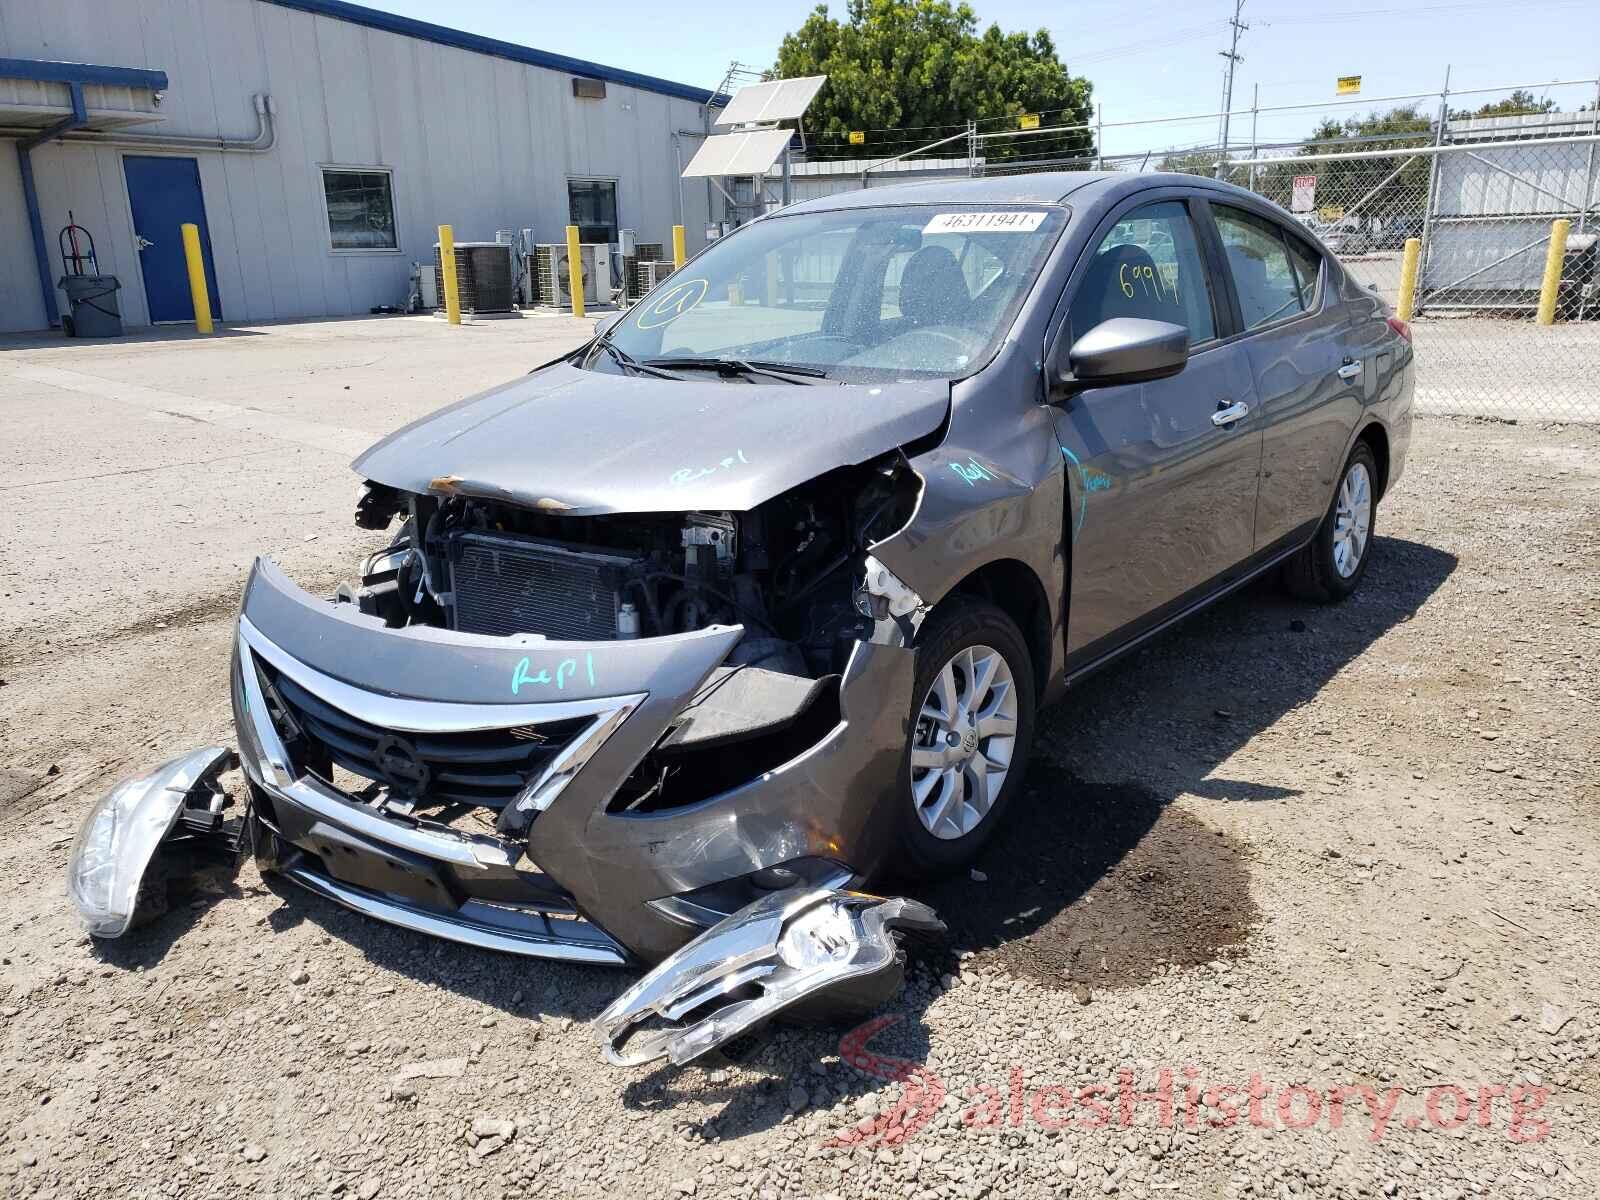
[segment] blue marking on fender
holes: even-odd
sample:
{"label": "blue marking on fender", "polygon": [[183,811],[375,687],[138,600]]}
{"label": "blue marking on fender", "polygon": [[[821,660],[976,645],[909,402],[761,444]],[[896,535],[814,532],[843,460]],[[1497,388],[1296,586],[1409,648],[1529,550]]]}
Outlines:
{"label": "blue marking on fender", "polygon": [[1086,514],[1087,496],[1090,489],[1084,469],[1076,455],[1064,445],[1060,447],[1065,458],[1071,462],[1078,475],[1080,487],[1080,492],[1078,513],[1071,539],[1075,542],[1083,526]]}
{"label": "blue marking on fender", "polygon": [[968,461],[964,463],[959,462],[949,464],[952,470],[971,487],[976,486],[976,480],[993,480],[994,476],[977,461],[975,457],[969,457]]}

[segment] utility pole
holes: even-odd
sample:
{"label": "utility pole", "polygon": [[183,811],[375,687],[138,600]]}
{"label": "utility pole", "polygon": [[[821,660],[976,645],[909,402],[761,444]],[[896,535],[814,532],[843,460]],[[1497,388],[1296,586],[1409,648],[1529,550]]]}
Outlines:
{"label": "utility pole", "polygon": [[1215,173],[1216,178],[1221,179],[1224,173],[1229,141],[1229,130],[1235,67],[1243,59],[1237,50],[1240,33],[1249,27],[1240,20],[1244,0],[1235,0],[1235,9],[1230,22],[1232,32],[1230,48],[1227,52],[1219,52],[1227,61],[1224,82],[1222,107],[1221,150]]}

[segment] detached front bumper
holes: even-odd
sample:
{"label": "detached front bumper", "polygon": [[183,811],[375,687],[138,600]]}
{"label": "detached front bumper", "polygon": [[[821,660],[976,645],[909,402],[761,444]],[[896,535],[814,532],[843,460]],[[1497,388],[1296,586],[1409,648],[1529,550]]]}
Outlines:
{"label": "detached front bumper", "polygon": [[[242,762],[264,837],[257,854],[291,880],[370,916],[445,938],[519,954],[597,963],[660,960],[744,903],[728,885],[780,868],[778,878],[864,878],[876,870],[889,843],[887,798],[892,796],[903,750],[913,667],[909,649],[859,642],[838,688],[839,722],[793,756],[740,785],[685,806],[642,814],[618,811],[611,804],[627,777],[669,730],[743,634],[738,626],[632,641],[577,643],[470,635],[429,628],[393,629],[353,608],[311,598],[267,560],[257,560],[246,589],[235,650],[231,691]],[[451,820],[414,814],[403,795],[422,779],[441,791],[503,788],[510,821],[465,803]],[[328,769],[331,763],[355,763],[357,776]]]}

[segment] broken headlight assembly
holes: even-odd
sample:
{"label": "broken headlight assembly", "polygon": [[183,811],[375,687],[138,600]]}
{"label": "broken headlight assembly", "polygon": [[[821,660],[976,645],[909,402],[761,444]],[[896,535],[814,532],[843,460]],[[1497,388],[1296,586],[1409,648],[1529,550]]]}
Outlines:
{"label": "broken headlight assembly", "polygon": [[158,915],[164,908],[164,893],[157,898],[152,890],[165,885],[160,873],[151,869],[159,850],[191,829],[196,833],[215,833],[220,827],[227,794],[216,787],[217,776],[237,763],[234,753],[226,748],[213,746],[197,750],[118,783],[89,811],[70,849],[67,887],[85,931],[99,938],[117,938],[147,915]]}

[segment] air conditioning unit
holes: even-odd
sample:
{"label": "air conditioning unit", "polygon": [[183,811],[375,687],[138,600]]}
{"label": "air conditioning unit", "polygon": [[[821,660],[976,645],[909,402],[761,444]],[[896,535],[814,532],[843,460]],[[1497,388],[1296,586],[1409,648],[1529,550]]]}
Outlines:
{"label": "air conditioning unit", "polygon": [[674,273],[675,265],[670,259],[639,262],[637,266],[638,286],[638,296],[642,296]]}
{"label": "air conditioning unit", "polygon": [[[511,313],[514,308],[512,259],[511,246],[496,242],[456,242],[454,249],[459,307],[464,314]],[[443,303],[444,291],[440,249],[436,242],[434,265],[435,287],[439,303]]]}
{"label": "air conditioning unit", "polygon": [[634,256],[624,259],[628,301],[637,300],[649,290],[641,269],[647,263],[660,261],[668,257],[663,244],[657,243],[636,243]]}
{"label": "air conditioning unit", "polygon": [[[531,258],[530,274],[535,281],[537,303],[542,306],[568,308],[572,305],[568,254],[566,244],[538,244]],[[605,304],[611,300],[611,249],[605,244],[580,245],[581,274],[585,304]]]}

